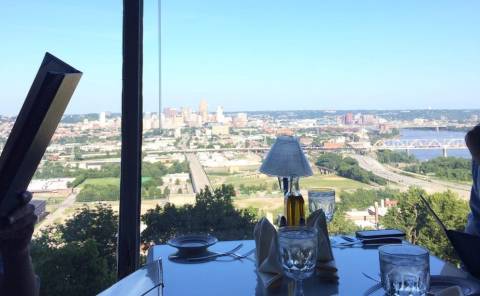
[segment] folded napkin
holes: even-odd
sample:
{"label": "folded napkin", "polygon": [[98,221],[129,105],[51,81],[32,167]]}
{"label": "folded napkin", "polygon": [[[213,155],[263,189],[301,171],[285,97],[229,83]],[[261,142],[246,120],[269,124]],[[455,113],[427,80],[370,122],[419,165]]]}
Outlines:
{"label": "folded napkin", "polygon": [[458,286],[451,286],[453,287],[446,288],[442,290],[435,293],[434,295],[437,296],[464,296],[464,294],[460,287]]}
{"label": "folded napkin", "polygon": [[282,277],[283,273],[282,265],[280,259],[279,248],[276,229],[266,218],[262,218],[256,225],[254,229],[254,236],[256,247],[256,259],[257,271],[260,279],[265,287],[269,287],[275,282]]}
{"label": "folded napkin", "polygon": [[311,213],[307,220],[307,225],[317,229],[318,239],[317,262],[317,275],[320,279],[330,281],[338,281],[337,269],[335,263],[330,243],[327,226],[326,218],[324,213],[322,209],[320,209],[312,213]]}

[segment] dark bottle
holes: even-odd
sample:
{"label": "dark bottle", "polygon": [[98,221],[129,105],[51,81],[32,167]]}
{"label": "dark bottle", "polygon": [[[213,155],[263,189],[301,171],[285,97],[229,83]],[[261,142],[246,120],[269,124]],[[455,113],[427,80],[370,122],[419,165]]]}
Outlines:
{"label": "dark bottle", "polygon": [[305,222],[304,204],[304,200],[299,190],[299,177],[284,177],[282,180],[283,189],[284,193],[284,215],[286,218],[288,226],[300,226],[301,218]]}
{"label": "dark bottle", "polygon": [[287,226],[287,221],[285,216],[281,216],[280,220],[279,227],[283,227]]}

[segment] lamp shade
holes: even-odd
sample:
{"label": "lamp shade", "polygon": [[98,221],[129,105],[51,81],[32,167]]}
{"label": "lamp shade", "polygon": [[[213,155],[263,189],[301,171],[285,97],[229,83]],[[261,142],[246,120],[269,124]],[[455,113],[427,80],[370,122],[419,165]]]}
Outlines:
{"label": "lamp shade", "polygon": [[272,146],[260,168],[260,172],[271,176],[286,177],[299,177],[310,176],[313,174],[310,166],[297,138],[290,136],[279,136]]}

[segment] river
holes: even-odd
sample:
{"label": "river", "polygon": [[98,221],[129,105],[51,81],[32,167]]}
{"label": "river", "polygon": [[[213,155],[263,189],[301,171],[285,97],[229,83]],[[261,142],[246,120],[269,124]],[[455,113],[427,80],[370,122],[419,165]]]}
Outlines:
{"label": "river", "polygon": [[[400,129],[400,139],[435,139],[440,140],[455,138],[459,139],[459,138],[463,139],[465,136],[465,132],[453,131],[440,130],[438,131],[434,130],[412,129]],[[411,150],[410,153],[414,155],[417,159],[422,160],[426,160],[434,158],[442,155],[442,150],[438,149],[433,149],[431,150]],[[446,151],[448,156],[452,156],[466,158],[470,158],[470,154],[468,149],[450,149]]]}

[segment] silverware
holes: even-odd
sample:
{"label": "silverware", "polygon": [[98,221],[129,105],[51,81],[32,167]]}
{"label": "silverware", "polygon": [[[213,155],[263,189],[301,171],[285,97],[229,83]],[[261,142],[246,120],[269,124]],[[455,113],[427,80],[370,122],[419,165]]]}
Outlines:
{"label": "silverware", "polygon": [[352,246],[358,244],[362,244],[367,243],[374,244],[377,242],[376,244],[381,245],[386,244],[397,243],[401,243],[402,239],[398,237],[383,237],[381,238],[380,238],[359,239],[347,242],[334,244],[334,247],[345,247]]}
{"label": "silverware", "polygon": [[229,255],[232,256],[236,259],[242,259],[248,257],[255,252],[255,248],[253,248],[253,249],[241,255],[236,253],[233,253]]}
{"label": "silverware", "polygon": [[381,283],[379,283],[366,290],[363,295],[365,296],[369,296],[373,293],[382,288]]}
{"label": "silverware", "polygon": [[231,250],[226,252],[220,253],[216,253],[209,255],[201,257],[187,258],[185,258],[185,260],[190,261],[201,261],[214,258],[225,256],[229,256],[231,255],[240,249],[243,245],[243,243],[242,243],[238,245],[238,246]]}
{"label": "silverware", "polygon": [[351,236],[342,235],[341,238],[349,242],[353,242],[358,240],[357,238],[349,237]]}
{"label": "silverware", "polygon": [[374,281],[378,283],[380,282],[380,280],[375,278],[374,277],[367,274],[363,272],[362,273],[365,277]]}

